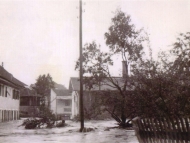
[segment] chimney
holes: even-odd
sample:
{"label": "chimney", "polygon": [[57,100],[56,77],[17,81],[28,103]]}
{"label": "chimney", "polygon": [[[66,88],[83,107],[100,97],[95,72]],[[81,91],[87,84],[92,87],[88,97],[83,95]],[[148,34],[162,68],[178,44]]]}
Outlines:
{"label": "chimney", "polygon": [[3,61],[2,63],[2,68],[3,66]]}
{"label": "chimney", "polygon": [[127,77],[128,75],[128,65],[127,61],[122,61],[122,77]]}

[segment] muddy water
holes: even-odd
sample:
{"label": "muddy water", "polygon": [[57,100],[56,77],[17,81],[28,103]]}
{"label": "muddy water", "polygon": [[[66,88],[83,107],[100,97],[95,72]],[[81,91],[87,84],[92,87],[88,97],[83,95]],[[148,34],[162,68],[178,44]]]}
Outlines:
{"label": "muddy water", "polygon": [[4,123],[0,123],[0,143],[138,143],[137,139],[133,130],[129,130],[115,129],[105,130],[107,126],[108,127],[112,127],[116,126],[115,122],[113,121],[95,121],[85,122],[85,127],[90,127],[95,128],[95,131],[90,132],[86,133],[82,133],[78,132],[78,131],[80,127],[80,123],[75,122],[67,121],[66,122],[69,126],[61,128],[45,129],[26,130],[24,127],[17,127],[22,123],[22,119],[17,121],[13,121]]}

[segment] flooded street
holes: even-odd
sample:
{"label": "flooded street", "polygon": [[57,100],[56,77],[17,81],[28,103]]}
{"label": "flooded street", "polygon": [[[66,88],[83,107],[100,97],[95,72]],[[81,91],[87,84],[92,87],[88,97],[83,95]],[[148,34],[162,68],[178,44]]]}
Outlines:
{"label": "flooded street", "polygon": [[117,129],[112,129],[106,130],[107,127],[112,127],[116,126],[116,122],[114,121],[91,121],[85,122],[85,127],[88,127],[95,128],[95,131],[90,132],[86,133],[82,133],[78,132],[78,131],[80,127],[80,123],[78,122],[67,121],[65,122],[69,125],[67,127],[48,129],[44,129],[26,130],[23,126],[19,127],[18,127],[21,123],[22,125],[22,120],[17,120],[19,121],[13,121],[4,123],[0,123],[0,143],[53,143],[64,143],[62,142],[69,143],[108,143],[106,142],[113,143],[138,143],[137,139],[133,130]]}

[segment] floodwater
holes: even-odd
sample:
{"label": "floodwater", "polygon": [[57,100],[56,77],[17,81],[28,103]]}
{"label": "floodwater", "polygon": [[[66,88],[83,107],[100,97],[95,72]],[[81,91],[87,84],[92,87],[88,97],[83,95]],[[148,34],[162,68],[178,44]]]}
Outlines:
{"label": "floodwater", "polygon": [[108,127],[112,127],[116,126],[116,122],[114,121],[89,121],[85,122],[85,127],[90,127],[95,129],[94,131],[83,133],[78,132],[78,131],[80,127],[80,122],[67,121],[65,122],[69,125],[68,126],[60,128],[44,129],[39,129],[25,130],[23,126],[17,127],[21,125],[23,120],[20,120],[16,121],[12,121],[8,122],[0,123],[0,143],[138,143],[137,136],[136,138],[135,133],[133,130],[129,130],[113,128],[108,130],[105,129]]}

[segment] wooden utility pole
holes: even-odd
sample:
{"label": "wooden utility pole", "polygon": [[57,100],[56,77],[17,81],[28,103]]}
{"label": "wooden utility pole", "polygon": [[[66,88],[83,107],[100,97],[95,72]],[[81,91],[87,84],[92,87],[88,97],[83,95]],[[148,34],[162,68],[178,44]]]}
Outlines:
{"label": "wooden utility pole", "polygon": [[79,0],[79,6],[80,4],[79,13],[79,35],[80,51],[80,117],[81,125],[80,132],[82,132],[84,128],[84,118],[83,103],[83,60],[82,56],[83,58],[82,53],[82,0]]}

